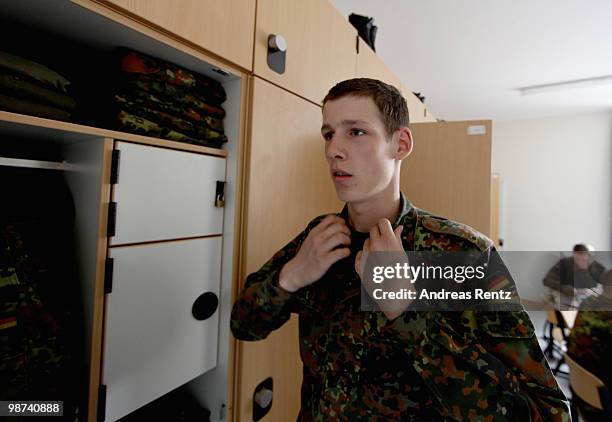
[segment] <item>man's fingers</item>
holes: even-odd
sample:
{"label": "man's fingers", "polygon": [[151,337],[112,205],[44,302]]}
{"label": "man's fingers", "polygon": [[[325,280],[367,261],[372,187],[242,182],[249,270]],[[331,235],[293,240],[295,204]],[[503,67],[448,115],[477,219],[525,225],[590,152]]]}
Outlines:
{"label": "man's fingers", "polygon": [[328,256],[329,261],[328,261],[330,266],[337,262],[338,261],[347,257],[350,255],[350,249],[348,248],[339,248],[330,252]]}
{"label": "man's fingers", "polygon": [[363,252],[361,251],[359,251],[356,256],[355,263],[354,261],[354,266],[355,270],[360,277],[361,277],[362,266],[361,259],[362,261]]}
{"label": "man's fingers", "polygon": [[329,226],[334,223],[338,223],[340,222],[344,223],[344,220],[336,215],[332,214],[328,215],[324,218],[313,228],[311,232],[315,232],[315,233],[323,231]]}
{"label": "man's fingers", "polygon": [[351,241],[350,236],[342,232],[338,232],[333,235],[321,243],[321,251],[326,252],[330,251],[340,245],[350,245]]}
{"label": "man's fingers", "polygon": [[399,226],[398,225],[394,231],[395,236],[400,243],[402,243],[401,236],[402,231],[403,233],[403,227],[404,226],[400,225]]}
{"label": "man's fingers", "polygon": [[320,233],[322,240],[325,241],[338,233],[343,233],[350,237],[351,233],[349,228],[346,225],[342,219],[341,222],[335,222],[328,226],[322,231]]}
{"label": "man's fingers", "polygon": [[394,232],[391,224],[389,220],[385,218],[384,218],[380,220],[379,221],[377,225],[382,237],[386,237],[393,236]]}
{"label": "man's fingers", "polygon": [[381,237],[380,229],[379,229],[378,225],[374,225],[370,230],[369,234],[370,234],[369,238],[372,239],[373,242],[377,242]]}

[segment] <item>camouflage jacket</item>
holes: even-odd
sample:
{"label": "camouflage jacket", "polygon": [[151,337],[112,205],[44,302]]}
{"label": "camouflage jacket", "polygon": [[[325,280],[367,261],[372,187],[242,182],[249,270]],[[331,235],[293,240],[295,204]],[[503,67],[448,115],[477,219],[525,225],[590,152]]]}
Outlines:
{"label": "camouflage jacket", "polygon": [[607,385],[612,385],[612,364],[607,358],[612,352],[612,298],[605,296],[587,298],[581,305],[569,337],[568,346],[568,352],[576,361],[601,379]]}
{"label": "camouflage jacket", "polygon": [[[360,312],[360,280],[354,269],[354,259],[368,235],[351,230],[351,256],[333,265],[321,280],[294,293],[285,292],[278,284],[280,269],[294,256],[310,231],[324,216],[313,220],[303,232],[278,252],[258,271],[248,276],[244,289],[234,305],[231,318],[231,328],[235,337],[242,340],[260,340],[284,324],[293,312],[299,315],[300,352],[303,365],[303,378],[299,421],[401,421],[472,420],[485,421],[530,420],[570,421],[568,405],[539,347],[530,319],[525,312],[479,312],[472,310],[460,312],[407,311],[391,322],[380,312]],[[393,226],[403,225],[402,239],[405,250],[492,250],[491,241],[467,226],[434,216],[411,205],[402,194],[400,213]],[[347,207],[339,215],[347,220]]]}
{"label": "camouflage jacket", "polygon": [[595,261],[591,262],[587,270],[584,270],[574,265],[574,260],[571,256],[559,260],[547,273],[543,280],[544,285],[554,290],[559,290],[564,285],[568,285],[577,288],[591,288],[597,286],[598,281],[605,269],[599,262]]}

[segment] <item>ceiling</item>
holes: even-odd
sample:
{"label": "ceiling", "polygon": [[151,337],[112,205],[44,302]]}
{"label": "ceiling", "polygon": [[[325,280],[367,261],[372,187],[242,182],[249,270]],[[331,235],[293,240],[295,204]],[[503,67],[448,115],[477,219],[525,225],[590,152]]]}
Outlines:
{"label": "ceiling", "polygon": [[479,0],[329,0],[345,16],[355,13],[373,17],[378,28],[376,43],[377,53],[392,71],[411,89],[425,95],[427,106],[436,117],[447,120],[465,120],[476,119],[511,120],[612,110],[612,84],[596,87],[578,88],[521,96],[516,88],[608,75],[612,75],[612,0],[523,0],[503,1]]}

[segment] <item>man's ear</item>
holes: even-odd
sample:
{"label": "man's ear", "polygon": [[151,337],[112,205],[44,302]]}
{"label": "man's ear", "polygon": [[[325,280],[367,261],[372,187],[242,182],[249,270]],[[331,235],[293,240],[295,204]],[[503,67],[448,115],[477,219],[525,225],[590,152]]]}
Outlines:
{"label": "man's ear", "polygon": [[398,130],[398,140],[397,147],[395,153],[395,158],[401,161],[408,156],[411,152],[413,148],[413,141],[411,132],[408,127],[403,127]]}

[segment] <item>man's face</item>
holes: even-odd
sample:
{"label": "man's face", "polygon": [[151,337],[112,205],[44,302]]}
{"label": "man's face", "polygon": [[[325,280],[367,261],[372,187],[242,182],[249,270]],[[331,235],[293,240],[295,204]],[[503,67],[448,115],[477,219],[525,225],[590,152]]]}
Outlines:
{"label": "man's face", "polygon": [[397,132],[388,143],[386,130],[377,107],[373,100],[368,97],[345,96],[341,98],[327,102],[323,108],[322,136],[325,142],[325,154],[338,197],[341,201],[351,203],[360,203],[374,198],[379,194],[392,188],[391,183],[396,167]]}
{"label": "man's face", "polygon": [[589,253],[587,252],[574,252],[573,254],[574,258],[574,262],[575,264],[578,268],[586,270],[588,268],[589,264]]}

